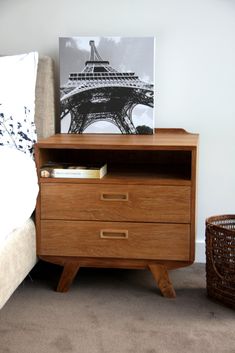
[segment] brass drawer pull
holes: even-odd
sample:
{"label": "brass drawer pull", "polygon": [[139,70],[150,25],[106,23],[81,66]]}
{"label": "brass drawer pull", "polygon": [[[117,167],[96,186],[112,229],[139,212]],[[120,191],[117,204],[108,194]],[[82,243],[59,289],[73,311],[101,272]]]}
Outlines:
{"label": "brass drawer pull", "polygon": [[108,229],[104,230],[100,230],[100,238],[105,239],[127,239],[128,237],[128,230],[119,230]]}
{"label": "brass drawer pull", "polygon": [[106,201],[128,201],[128,193],[117,193],[105,192],[101,194],[101,200]]}

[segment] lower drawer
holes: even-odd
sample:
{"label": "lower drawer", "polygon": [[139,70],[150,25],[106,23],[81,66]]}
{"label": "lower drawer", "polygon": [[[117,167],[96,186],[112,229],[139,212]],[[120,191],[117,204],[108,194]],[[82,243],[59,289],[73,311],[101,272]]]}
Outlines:
{"label": "lower drawer", "polygon": [[168,224],[117,222],[101,222],[71,221],[43,220],[41,223],[41,236],[38,245],[38,255],[70,256],[115,258],[136,259],[183,260],[187,261],[190,257],[190,224]]}

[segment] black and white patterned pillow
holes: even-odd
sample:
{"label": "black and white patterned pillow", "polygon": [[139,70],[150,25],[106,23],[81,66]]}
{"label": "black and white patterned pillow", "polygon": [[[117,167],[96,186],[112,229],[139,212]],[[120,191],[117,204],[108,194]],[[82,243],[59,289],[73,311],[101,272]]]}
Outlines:
{"label": "black and white patterned pillow", "polygon": [[0,104],[0,146],[6,146],[15,148],[27,154],[33,155],[33,146],[37,139],[35,122],[31,120],[30,111],[26,106],[21,106],[14,110],[10,109],[4,104]]}
{"label": "black and white patterned pillow", "polygon": [[0,57],[0,146],[5,146],[17,149],[32,156],[33,154],[33,146],[37,138],[34,120],[35,104],[35,90],[38,61],[38,52],[31,52],[31,53],[9,56]]}

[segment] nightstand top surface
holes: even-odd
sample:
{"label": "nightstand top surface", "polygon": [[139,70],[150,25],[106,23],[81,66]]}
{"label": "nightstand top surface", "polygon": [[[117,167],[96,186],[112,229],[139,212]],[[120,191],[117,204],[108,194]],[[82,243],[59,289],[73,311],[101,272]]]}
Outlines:
{"label": "nightstand top surface", "polygon": [[111,134],[56,134],[45,139],[41,139],[37,142],[37,146],[41,148],[69,148],[98,149],[162,149],[160,148],[168,149],[195,149],[198,144],[198,134],[193,134],[181,129],[156,129],[156,133],[152,135],[133,135]]}

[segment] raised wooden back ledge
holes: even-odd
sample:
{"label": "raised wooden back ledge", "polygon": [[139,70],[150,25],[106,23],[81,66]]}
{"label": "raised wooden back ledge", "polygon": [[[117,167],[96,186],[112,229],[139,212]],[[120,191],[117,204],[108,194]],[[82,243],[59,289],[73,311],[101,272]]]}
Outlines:
{"label": "raised wooden back ledge", "polygon": [[182,128],[156,128],[154,129],[155,133],[161,132],[159,133],[172,133],[187,134],[193,134],[191,133],[186,130]]}

